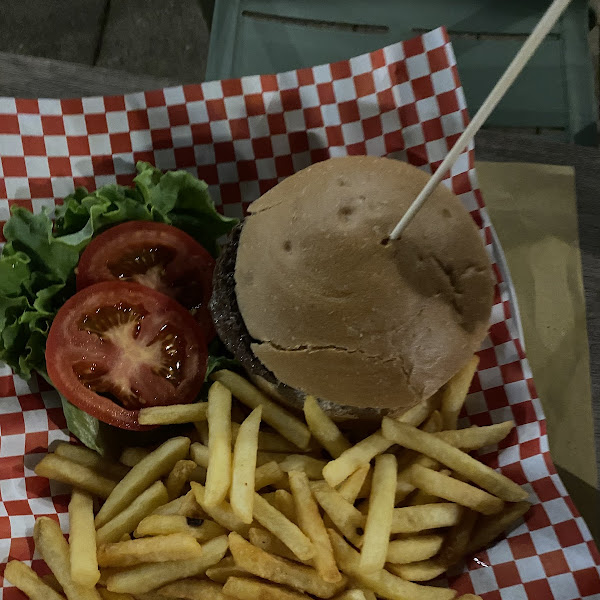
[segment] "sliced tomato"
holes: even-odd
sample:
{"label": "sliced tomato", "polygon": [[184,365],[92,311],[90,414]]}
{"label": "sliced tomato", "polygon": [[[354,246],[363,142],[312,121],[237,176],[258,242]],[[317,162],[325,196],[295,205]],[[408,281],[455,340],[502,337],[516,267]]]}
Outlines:
{"label": "sliced tomato", "polygon": [[208,304],[212,291],[212,279],[215,263],[211,255],[189,235],[174,226],[146,221],[131,221],[112,227],[93,239],[83,253],[78,264],[77,290],[102,281],[135,281],[169,296],[175,299],[190,311],[205,330],[209,340],[216,334],[208,308]]}
{"label": "sliced tomato", "polygon": [[48,374],[55,387],[69,402],[102,421],[121,428],[139,430],[138,413],[141,407],[187,403],[195,399],[204,381],[207,359],[207,344],[202,328],[185,308],[168,296],[137,283],[116,281],[94,284],[75,294],[61,307],[52,323],[47,341],[46,360]]}

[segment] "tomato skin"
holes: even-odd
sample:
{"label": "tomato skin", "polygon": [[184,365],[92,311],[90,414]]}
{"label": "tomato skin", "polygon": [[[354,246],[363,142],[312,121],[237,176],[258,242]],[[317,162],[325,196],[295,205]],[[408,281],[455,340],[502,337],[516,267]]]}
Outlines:
{"label": "tomato skin", "polygon": [[[191,314],[171,298],[137,283],[117,281],[94,284],[75,294],[60,308],[51,326],[46,345],[46,361],[48,374],[55,387],[69,402],[102,421],[120,428],[132,430],[149,429],[138,422],[139,407],[187,403],[194,401],[204,381],[208,353],[204,333]],[[120,398],[120,405],[102,392]]]}
{"label": "tomato skin", "polygon": [[[112,227],[95,237],[81,255],[77,270],[77,289],[81,290],[97,282],[123,280],[141,283],[173,298],[189,309],[205,331],[207,340],[214,338],[215,332],[208,305],[212,292],[212,277],[216,261],[201,245],[185,232],[171,225],[147,221],[130,221]],[[142,260],[131,260],[141,252]],[[149,265],[149,271],[143,271]]]}

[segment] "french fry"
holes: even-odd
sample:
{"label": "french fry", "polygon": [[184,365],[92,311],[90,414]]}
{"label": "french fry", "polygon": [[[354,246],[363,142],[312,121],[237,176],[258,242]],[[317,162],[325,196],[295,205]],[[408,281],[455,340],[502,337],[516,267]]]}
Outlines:
{"label": "french fry", "polygon": [[168,502],[168,497],[166,489],[162,482],[157,481],[133,500],[130,505],[106,523],[96,531],[96,537],[98,545],[116,542],[119,541],[124,534],[134,531],[140,522],[159,506]]}
{"label": "french fry", "polygon": [[[181,515],[181,510],[186,499],[186,496],[179,496],[179,497],[158,507],[153,510],[152,515],[168,516]],[[146,517],[145,520],[150,517]]]}
{"label": "french fry", "polygon": [[295,524],[298,524],[295,504],[292,495],[284,489],[279,489],[269,494],[264,494],[263,497],[273,506],[278,510],[288,519]]}
{"label": "french fry", "polygon": [[223,587],[223,592],[227,598],[235,598],[239,600],[310,600],[310,597],[303,593],[287,589],[275,584],[265,582],[254,579],[233,576],[229,578]]}
{"label": "french fry", "polygon": [[479,514],[470,510],[465,510],[459,522],[450,529],[447,534],[442,548],[439,555],[434,559],[444,567],[444,571],[461,560],[466,555],[469,543],[473,536],[474,527]]}
{"label": "french fry", "polygon": [[[413,506],[438,503],[443,501],[439,496],[426,492],[421,489],[417,489],[403,505],[406,506]],[[441,469],[438,473],[445,475],[451,475],[451,471],[446,469]],[[432,470],[436,471],[441,466],[436,462]],[[458,479],[458,478],[455,474],[455,478]],[[420,461],[418,464],[422,464]]]}
{"label": "french fry", "polygon": [[461,596],[456,600],[483,600],[480,596],[472,594],[466,594]]}
{"label": "french fry", "polygon": [[197,442],[193,442],[190,447],[190,454],[191,458],[195,461],[197,465],[206,468],[208,467],[209,459],[209,451],[208,446]]}
{"label": "french fry", "polygon": [[393,514],[391,529],[391,533],[415,533],[427,530],[456,525],[459,522],[464,510],[460,505],[452,503],[438,503],[434,504],[395,508]]}
{"label": "french fry", "polygon": [[227,556],[213,566],[209,567],[206,571],[206,576],[213,581],[217,583],[224,584],[229,577],[243,577],[247,575],[245,571],[236,565],[232,556]]}
{"label": "french fry", "polygon": [[262,419],[277,431],[285,438],[301,449],[306,449],[309,444],[311,435],[305,424],[270,399],[256,387],[242,377],[228,370],[221,370],[211,374],[211,379],[218,381],[230,389],[233,395],[250,408],[255,408],[261,404],[263,408]]}
{"label": "french fry", "polygon": [[317,504],[311,491],[306,473],[299,471],[290,471],[288,474],[297,517],[300,528],[313,544],[314,551],[313,564],[320,577],[326,582],[334,584],[342,580],[342,576],[337,567],[330,541]]}
{"label": "french fry", "polygon": [[245,536],[248,531],[248,524],[244,523],[233,511],[229,503],[223,501],[217,505],[213,506],[207,506],[205,502],[205,488],[200,484],[192,481],[191,486],[197,501],[212,519],[230,531],[235,531]]}
{"label": "french fry", "polygon": [[[297,453],[299,448],[281,436],[280,434],[260,431],[258,437],[258,450],[267,452],[286,453]],[[240,424],[232,421],[232,442],[235,443],[240,428]]]}
{"label": "french fry", "polygon": [[208,394],[208,410],[207,417],[209,429],[209,439],[208,443],[209,453],[204,501],[205,506],[216,506],[225,500],[231,484],[231,406],[232,400],[231,393],[228,388],[218,382],[211,384]]}
{"label": "french fry", "polygon": [[524,500],[528,496],[527,492],[516,483],[458,449],[445,442],[433,434],[429,434],[413,427],[384,417],[382,424],[382,431],[384,436],[391,441],[405,447],[415,450],[440,462],[455,471],[502,500],[513,502]]}
{"label": "french fry", "polygon": [[265,529],[256,527],[251,527],[249,531],[248,538],[252,544],[270,554],[276,555],[286,559],[309,564],[309,561],[302,561],[295,555],[277,538],[271,533]]}
{"label": "french fry", "polygon": [[100,587],[98,590],[103,600],[135,600],[133,595],[129,594],[125,594],[113,592],[108,591],[105,587]]}
{"label": "french fry", "polygon": [[315,569],[271,555],[248,542],[236,533],[230,533],[229,538],[229,547],[236,564],[251,574],[273,582],[288,586],[300,591],[306,592],[321,598],[330,598],[343,589],[347,580],[340,575],[338,583],[325,582],[320,576]]}
{"label": "french fry", "polygon": [[520,502],[518,503],[506,505],[503,511],[490,517],[482,517],[477,523],[474,534],[465,553],[470,554],[485,547],[489,544],[525,514],[532,505],[528,502]]}
{"label": "french fry", "polygon": [[464,557],[478,513],[465,509],[459,522],[452,527],[446,536],[440,553],[433,557],[419,561],[402,564],[390,564],[386,567],[393,573],[409,581],[429,581],[439,576]]}
{"label": "french fry", "polygon": [[369,509],[365,525],[363,542],[361,547],[360,570],[371,573],[383,568],[387,554],[390,534],[392,525],[397,467],[396,457],[391,454],[378,455],[375,463],[372,488],[369,500]]}
{"label": "french fry", "polygon": [[427,505],[437,503],[441,501],[441,499],[434,495],[427,493],[422,490],[417,490],[404,504],[404,506],[410,506]]}
{"label": "french fry", "polygon": [[137,464],[151,452],[148,449],[139,447],[128,447],[123,450],[119,459],[120,463],[128,467],[132,467]]}
{"label": "french fry", "polygon": [[390,541],[386,558],[386,563],[404,564],[426,560],[436,555],[441,549],[444,539],[444,535],[431,533],[431,534],[414,535]]}
{"label": "french fry", "polygon": [[35,468],[36,475],[59,481],[88,492],[103,499],[108,497],[116,486],[115,481],[101,475],[89,467],[83,465],[61,456],[53,454],[46,454]]}
{"label": "french fry", "polygon": [[195,428],[201,443],[206,446],[208,445],[208,425],[207,421],[199,421],[193,423],[194,427]]}
{"label": "french fry", "polygon": [[478,356],[473,356],[446,384],[442,389],[441,408],[441,412],[443,423],[443,428],[447,430],[456,429],[457,425],[458,416],[463,405],[469,390],[470,384],[476,371],[479,360]]}
{"label": "french fry", "polygon": [[504,502],[498,498],[480,489],[441,473],[425,468],[420,465],[412,465],[410,475],[413,485],[428,493],[462,505],[487,515],[494,514],[500,512],[504,506]]}
{"label": "french fry", "polygon": [[434,411],[439,409],[441,400],[441,395],[438,391],[436,394],[412,407],[399,416],[393,418],[397,421],[417,427],[427,420]]}
{"label": "french fry", "polygon": [[230,494],[230,504],[233,511],[244,523],[251,524],[253,519],[253,508],[255,488],[255,476],[259,429],[261,420],[262,408],[260,405],[247,417],[241,425],[234,445],[232,475]]}
{"label": "french fry", "polygon": [[469,451],[476,450],[491,445],[497,444],[505,438],[514,427],[514,421],[506,421],[506,422],[495,424],[489,426],[473,427],[457,430],[440,431],[435,435],[449,444],[464,451]]}
{"label": "french fry", "polygon": [[179,497],[183,488],[187,482],[190,475],[197,467],[196,461],[183,459],[176,462],[173,468],[169,474],[165,483],[166,488],[169,500],[171,501]]}
{"label": "french fry", "polygon": [[414,464],[418,464],[427,468],[434,470],[438,470],[440,466],[438,462],[426,456],[417,453],[415,458],[401,469],[400,469],[397,477],[396,488],[395,503],[397,505],[407,498],[416,489],[412,482],[410,475],[411,475],[412,471],[410,467]]}
{"label": "french fry", "polygon": [[432,559],[413,563],[401,564],[389,564],[387,568],[392,573],[406,581],[415,582],[425,582],[436,578],[443,574],[446,569],[440,562]]}
{"label": "french fry", "polygon": [[347,590],[336,596],[335,596],[334,600],[367,600],[367,596],[365,595],[364,591],[360,589],[355,588]]}
{"label": "french fry", "polygon": [[193,537],[199,542],[206,542],[227,533],[227,531],[223,526],[212,520],[207,519],[193,518],[186,517],[187,527],[186,531],[182,532]]}
{"label": "french fry", "polygon": [[439,410],[434,410],[426,421],[422,424],[421,429],[429,433],[436,433],[441,431],[443,426],[443,422],[441,414]]}
{"label": "french fry", "polygon": [[176,533],[167,535],[136,539],[122,542],[112,543],[100,546],[98,550],[98,563],[103,567],[126,567],[142,563],[161,562],[197,558],[202,555],[202,548],[194,537],[181,533]]}
{"label": "french fry", "polygon": [[265,487],[279,483],[284,478],[285,474],[277,462],[271,461],[257,468],[255,472],[255,492]]}
{"label": "french fry", "polygon": [[47,517],[41,517],[36,520],[34,527],[34,537],[36,548],[62,587],[68,600],[100,600],[100,596],[94,587],[88,587],[74,582],[72,578],[68,544],[63,535],[58,524],[53,520]]}
{"label": "french fry", "polygon": [[72,494],[68,509],[70,528],[69,542],[71,573],[71,577],[75,583],[88,587],[94,587],[100,578],[96,552],[96,533],[94,525],[93,500],[89,494],[75,489]]}
{"label": "french fry", "polygon": [[206,542],[202,549],[202,556],[192,559],[143,564],[129,568],[113,574],[107,580],[107,589],[113,592],[137,594],[145,593],[179,579],[201,575],[211,566],[219,562],[227,551],[228,541],[225,535]]}
{"label": "french fry", "polygon": [[358,494],[357,499],[364,499],[369,497],[371,490],[373,472],[371,468],[368,473]]}
{"label": "french fry", "polygon": [[[190,489],[183,497],[184,499],[181,506],[180,506],[178,514],[193,519],[203,519],[207,517],[207,513],[201,507],[196,500],[194,492]],[[190,486],[192,481],[190,480]]]}
{"label": "french fry", "polygon": [[205,516],[205,514],[196,502],[193,492],[189,491],[188,493],[173,500],[155,509],[152,514],[159,515],[182,515],[192,517],[198,517]]}
{"label": "french fry", "polygon": [[177,598],[183,600],[228,600],[222,590],[222,586],[214,582],[189,578],[191,579],[183,579],[166,585],[155,591],[160,596],[170,598]]}
{"label": "french fry", "polygon": [[289,455],[287,453],[273,452],[257,451],[257,465],[261,466],[269,462],[275,462],[279,464]]}
{"label": "french fry", "polygon": [[278,464],[284,472],[289,472],[293,470],[305,472],[309,479],[314,480],[322,479],[323,468],[327,465],[326,461],[309,456],[300,454],[293,454],[285,457],[285,459]]}
{"label": "french fry", "polygon": [[331,487],[335,487],[343,481],[359,468],[370,463],[373,458],[389,449],[394,443],[383,437],[381,430],[377,432],[365,438],[344,452],[337,458],[329,462],[323,469],[322,473],[323,477]]}
{"label": "french fry", "polygon": [[341,536],[332,530],[328,530],[330,536],[338,564],[341,570],[364,586],[369,588],[378,595],[389,600],[452,600],[456,594],[453,590],[423,586],[406,581],[383,569],[370,573],[363,573],[360,568],[360,554],[345,542]]}
{"label": "french fry", "polygon": [[138,418],[140,425],[160,425],[179,424],[196,422],[206,420],[207,416],[207,406],[205,402],[199,402],[190,404],[177,404],[166,406],[153,406],[140,409]]}
{"label": "french fry", "polygon": [[123,510],[138,496],[160,478],[169,473],[177,461],[186,457],[189,451],[190,439],[185,437],[175,437],[165,442],[135,465],[116,486],[101,508],[96,517],[95,524],[97,528],[101,527]]}
{"label": "french fry", "polygon": [[135,537],[140,538],[146,536],[165,536],[173,534],[182,534],[193,537],[199,542],[205,542],[225,534],[226,532],[225,528],[211,520],[201,519],[199,525],[189,525],[197,520],[187,518],[181,515],[160,515],[152,514],[143,519],[138,525],[135,531]]}
{"label": "french fry", "polygon": [[317,399],[313,396],[308,395],[305,399],[303,409],[306,422],[312,434],[334,459],[338,457],[345,451],[349,449],[351,445],[341,432],[337,426],[321,408],[318,403]]}
{"label": "french fry", "polygon": [[96,452],[83,446],[76,445],[66,442],[61,442],[54,448],[54,454],[62,457],[87,467],[110,479],[119,480],[130,470],[124,465],[116,463],[101,456]]}
{"label": "french fry", "polygon": [[[364,595],[366,600],[377,600],[375,593],[371,590],[365,587],[360,587],[362,588],[358,588],[363,592]],[[354,581],[353,584],[354,586]]]}
{"label": "french fry", "polygon": [[343,498],[352,504],[356,501],[362,489],[366,479],[370,471],[370,465],[368,464],[360,467],[342,483],[337,487],[338,491]]}
{"label": "french fry", "polygon": [[165,597],[158,594],[156,590],[152,590],[151,592],[141,593],[136,594],[134,600],[164,600]]}
{"label": "french fry", "polygon": [[50,572],[42,577],[41,578],[44,583],[53,589],[53,590],[62,595],[64,594],[62,587],[59,583],[54,574]]}
{"label": "french fry", "polygon": [[365,524],[365,516],[356,508],[351,503],[344,499],[338,491],[330,487],[325,481],[311,482],[311,489],[317,501],[322,508],[333,523],[345,537],[355,544],[360,540]]}
{"label": "french fry", "polygon": [[11,560],[6,566],[4,574],[5,579],[20,590],[32,600],[64,600],[63,596],[48,585],[28,566],[21,562],[16,560]]}
{"label": "french fry", "polygon": [[259,494],[255,493],[254,510],[254,516],[255,520],[281,540],[300,560],[310,560],[314,555],[314,549],[312,544],[306,535],[293,523],[263,498]]}
{"label": "french fry", "polygon": [[109,577],[117,573],[127,570],[123,568],[119,568],[115,567],[113,568],[102,568],[100,572],[100,578],[97,585],[98,591],[106,589],[106,583]]}

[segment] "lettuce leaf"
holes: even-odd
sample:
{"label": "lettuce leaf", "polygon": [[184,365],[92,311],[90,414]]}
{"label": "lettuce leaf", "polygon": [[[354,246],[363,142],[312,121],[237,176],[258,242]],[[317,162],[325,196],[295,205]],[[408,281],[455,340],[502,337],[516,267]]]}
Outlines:
{"label": "lettuce leaf", "polygon": [[[93,192],[79,187],[57,207],[54,223],[46,210],[36,215],[21,207],[14,207],[3,231],[6,241],[0,257],[0,361],[4,361],[21,377],[29,379],[34,370],[46,378],[45,345],[51,322],[60,306],[75,292],[75,270],[81,253],[95,235],[111,226],[130,220],[147,220],[171,224],[184,230],[216,257],[219,250],[218,240],[235,226],[238,220],[221,216],[216,210],[208,192],[207,185],[186,171],[162,172],[148,163],[139,162],[136,166],[138,172],[133,187],[106,185]],[[105,448],[103,428],[96,420],[63,400],[69,430],[88,446],[100,451]],[[217,365],[221,359],[220,353],[210,358]]]}

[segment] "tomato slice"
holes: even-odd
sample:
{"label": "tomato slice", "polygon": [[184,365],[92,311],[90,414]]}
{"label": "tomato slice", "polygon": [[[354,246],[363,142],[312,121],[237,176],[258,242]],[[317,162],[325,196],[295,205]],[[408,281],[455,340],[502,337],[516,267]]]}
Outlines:
{"label": "tomato slice", "polygon": [[213,257],[193,238],[178,228],[167,224],[144,221],[130,221],[113,227],[94,238],[84,251],[79,261],[77,275],[77,289],[81,290],[92,284],[104,281],[135,281],[169,296],[175,299],[190,311],[205,330],[208,340],[215,336],[215,331],[208,307],[212,291],[212,279],[215,263]]}
{"label": "tomato slice", "polygon": [[163,294],[137,283],[116,281],[94,284],[75,294],[59,310],[51,325],[46,345],[46,361],[48,374],[55,387],[69,402],[102,421],[121,428],[135,430],[146,429],[138,423],[139,407],[188,403],[195,399],[204,381],[208,353],[205,336],[200,326],[189,312],[174,300]]}

